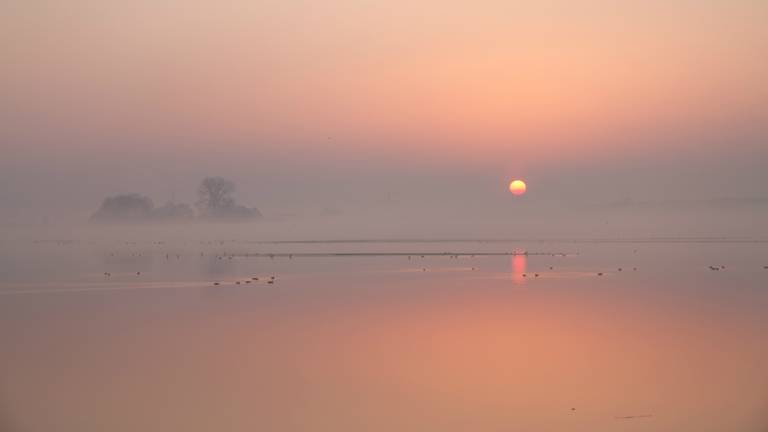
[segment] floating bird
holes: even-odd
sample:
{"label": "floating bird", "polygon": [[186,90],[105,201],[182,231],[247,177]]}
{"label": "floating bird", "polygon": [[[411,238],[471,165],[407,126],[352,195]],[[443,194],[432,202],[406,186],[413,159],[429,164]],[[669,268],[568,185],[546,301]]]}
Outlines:
{"label": "floating bird", "polygon": [[614,417],[618,420],[627,420],[641,418],[646,418],[653,417],[653,415],[649,414],[644,414],[642,415],[636,415],[622,416]]}
{"label": "floating bird", "polygon": [[269,284],[274,284],[274,280],[270,280],[266,282]]}
{"label": "floating bird", "polygon": [[221,284],[218,282],[214,282],[213,284],[214,286],[218,286]]}
{"label": "floating bird", "polygon": [[600,272],[596,274],[599,276],[603,276],[603,274],[604,273]]}
{"label": "floating bird", "polygon": [[537,273],[536,272],[534,276],[536,277],[538,277],[541,276]]}

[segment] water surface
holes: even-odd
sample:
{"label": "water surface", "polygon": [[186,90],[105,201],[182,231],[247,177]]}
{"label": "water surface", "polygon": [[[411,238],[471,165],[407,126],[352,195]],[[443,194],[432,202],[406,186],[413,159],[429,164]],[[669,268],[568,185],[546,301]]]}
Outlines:
{"label": "water surface", "polygon": [[243,241],[131,242],[43,241],[5,244],[0,275],[0,429],[12,431],[302,431],[760,431],[768,427],[768,288],[768,244],[758,241],[646,239],[642,241],[554,241],[326,242],[294,243]]}

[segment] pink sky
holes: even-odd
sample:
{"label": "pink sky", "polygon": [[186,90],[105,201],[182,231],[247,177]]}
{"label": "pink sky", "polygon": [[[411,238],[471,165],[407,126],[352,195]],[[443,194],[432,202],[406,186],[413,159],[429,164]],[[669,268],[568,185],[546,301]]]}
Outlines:
{"label": "pink sky", "polygon": [[[29,172],[56,172],[62,185],[90,188],[91,200],[119,189],[136,190],[149,184],[194,183],[201,174],[226,171],[240,183],[279,183],[296,177],[323,189],[341,181],[338,166],[354,181],[354,172],[396,174],[398,169],[447,182],[501,184],[509,177],[532,178],[548,184],[563,183],[562,175],[607,176],[591,186],[609,196],[632,196],[638,189],[617,189],[638,162],[652,169],[666,169],[667,178],[648,186],[675,192],[677,198],[704,196],[692,186],[715,169],[738,184],[717,188],[716,195],[761,196],[761,161],[766,155],[768,99],[768,5],[758,1],[536,2],[483,1],[467,2],[328,1],[324,2],[248,1],[37,2],[10,0],[0,7],[0,49],[2,53],[0,132],[7,194],[15,197],[40,194],[43,187]],[[673,177],[678,168],[697,175],[696,180]],[[388,189],[380,180],[371,180],[373,189]],[[81,184],[96,176],[100,187]]]}

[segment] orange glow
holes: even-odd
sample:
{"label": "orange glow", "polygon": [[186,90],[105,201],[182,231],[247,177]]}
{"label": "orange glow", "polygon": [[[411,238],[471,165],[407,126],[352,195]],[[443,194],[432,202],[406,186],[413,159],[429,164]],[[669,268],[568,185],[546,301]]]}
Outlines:
{"label": "orange glow", "polygon": [[510,191],[513,195],[518,196],[525,194],[527,189],[527,186],[525,182],[521,180],[513,180],[509,185],[509,189]]}
{"label": "orange glow", "polygon": [[[332,0],[321,11],[302,2],[228,2],[229,8],[214,2],[197,2],[178,17],[179,0],[169,0],[162,9],[150,2],[138,2],[128,24],[120,9],[103,5],[92,11],[87,0],[67,2],[74,19],[61,20],[60,2],[18,2],[13,14],[0,14],[3,45],[3,106],[15,113],[35,116],[41,141],[58,131],[95,137],[91,140],[68,138],[66,154],[73,158],[90,156],[111,138],[136,142],[140,150],[199,151],[202,158],[225,141],[229,155],[246,160],[254,153],[253,141],[260,141],[259,151],[313,159],[313,155],[342,154],[373,160],[382,156],[429,162],[436,151],[452,163],[496,166],[504,160],[568,163],[574,160],[592,161],[594,154],[623,157],[661,142],[651,136],[673,130],[732,129],[724,123],[767,111],[764,48],[768,33],[765,3],[746,0],[700,2],[616,2],[610,9],[571,1],[524,2],[514,8],[507,2],[382,2],[352,2]],[[67,38],[67,55],[47,38],[30,37],[40,26]],[[674,147],[696,148],[697,140],[674,140]],[[10,146],[13,153],[33,152],[25,146]],[[60,148],[54,141],[35,153]],[[33,133],[16,121],[20,133]]]}
{"label": "orange glow", "polygon": [[523,276],[526,272],[527,260],[527,256],[522,254],[516,251],[515,255],[512,256],[511,263],[511,274],[513,282],[521,284],[525,282],[526,278],[527,277]]}

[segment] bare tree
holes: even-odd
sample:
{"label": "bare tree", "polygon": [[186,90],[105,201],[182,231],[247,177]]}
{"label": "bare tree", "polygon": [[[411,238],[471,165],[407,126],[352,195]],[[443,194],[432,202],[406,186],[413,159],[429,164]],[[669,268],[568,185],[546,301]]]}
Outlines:
{"label": "bare tree", "polygon": [[198,190],[198,197],[197,206],[201,212],[206,214],[215,213],[220,210],[234,205],[234,199],[230,196],[235,190],[235,186],[232,181],[219,177],[206,177],[201,183]]}
{"label": "bare tree", "polygon": [[206,217],[225,218],[260,218],[261,214],[256,208],[250,208],[237,204],[232,194],[235,190],[235,186],[232,181],[219,177],[208,177],[203,180],[198,189],[198,200],[196,204],[201,215]]}

